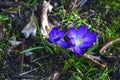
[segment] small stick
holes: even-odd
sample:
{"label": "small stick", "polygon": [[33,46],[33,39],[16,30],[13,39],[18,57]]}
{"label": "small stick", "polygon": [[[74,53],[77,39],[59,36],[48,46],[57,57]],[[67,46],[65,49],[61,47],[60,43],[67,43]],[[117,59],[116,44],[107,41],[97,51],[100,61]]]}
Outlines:
{"label": "small stick", "polygon": [[78,1],[79,0],[75,0],[73,5],[72,10],[75,10],[76,9],[76,5]]}
{"label": "small stick", "polygon": [[81,0],[77,5],[76,7],[80,6],[81,7],[89,0]]}
{"label": "small stick", "polygon": [[[20,58],[21,71],[23,71],[24,58],[24,55],[22,53],[19,58]],[[25,39],[23,39],[22,42],[21,49],[22,51],[25,50]]]}
{"label": "small stick", "polygon": [[22,76],[29,73],[39,69],[39,67],[37,68],[35,68],[29,71],[19,74],[19,76]]}
{"label": "small stick", "polygon": [[109,42],[101,48],[99,52],[100,54],[104,54],[104,51],[111,45],[116,42],[120,41],[120,38],[118,38],[114,40]]}
{"label": "small stick", "polygon": [[87,15],[86,20],[90,18],[90,17],[95,15],[95,12],[91,13],[88,17]]}
{"label": "small stick", "polygon": [[16,75],[12,75],[13,78],[21,78],[21,80],[29,80],[27,79],[32,80],[35,79],[33,80],[38,80],[39,76],[35,75],[27,74],[22,76]]}
{"label": "small stick", "polygon": [[88,59],[97,64],[105,68],[106,67],[108,67],[104,64],[102,64],[96,60],[102,61],[101,60],[100,57],[97,57],[92,55],[84,54],[84,57]]}

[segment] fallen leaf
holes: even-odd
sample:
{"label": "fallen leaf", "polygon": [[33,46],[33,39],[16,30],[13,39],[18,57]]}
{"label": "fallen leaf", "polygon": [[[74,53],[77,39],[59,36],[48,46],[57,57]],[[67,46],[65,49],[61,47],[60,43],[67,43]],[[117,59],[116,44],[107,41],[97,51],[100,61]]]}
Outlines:
{"label": "fallen leaf", "polygon": [[56,71],[55,71],[45,80],[59,80],[60,74],[60,72]]}
{"label": "fallen leaf", "polygon": [[32,33],[32,35],[36,35],[37,28],[35,22],[37,19],[34,14],[34,13],[33,11],[30,17],[30,22],[25,26],[21,32],[22,33],[24,34],[25,38],[28,38]]}
{"label": "fallen leaf", "polygon": [[16,41],[16,39],[12,40],[9,41],[9,42],[11,46],[15,47],[21,44],[23,42],[19,41]]}
{"label": "fallen leaf", "polygon": [[48,34],[50,31],[52,27],[53,26],[50,26],[48,19],[48,15],[47,14],[48,10],[51,11],[53,7],[49,2],[45,1],[43,3],[42,15],[41,22],[41,33],[42,33],[44,38],[48,38]]}

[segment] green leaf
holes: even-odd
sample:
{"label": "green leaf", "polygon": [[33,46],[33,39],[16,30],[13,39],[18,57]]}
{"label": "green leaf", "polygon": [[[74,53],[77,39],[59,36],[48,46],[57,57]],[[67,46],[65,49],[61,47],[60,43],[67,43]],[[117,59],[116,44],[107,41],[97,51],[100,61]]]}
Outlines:
{"label": "green leaf", "polygon": [[43,49],[45,47],[39,46],[41,47],[36,47],[27,49],[19,53],[22,54],[23,54],[27,52],[39,49]]}
{"label": "green leaf", "polygon": [[47,46],[45,47],[53,56],[54,53],[52,49]]}
{"label": "green leaf", "polygon": [[65,60],[64,68],[63,69],[62,73],[66,72],[74,63],[74,60],[72,59],[68,59],[70,60]]}

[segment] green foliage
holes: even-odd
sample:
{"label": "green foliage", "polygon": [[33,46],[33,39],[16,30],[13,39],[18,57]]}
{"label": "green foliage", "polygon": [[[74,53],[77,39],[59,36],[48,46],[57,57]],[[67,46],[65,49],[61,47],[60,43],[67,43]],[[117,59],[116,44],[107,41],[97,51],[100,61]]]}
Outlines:
{"label": "green foliage", "polygon": [[100,75],[98,75],[98,79],[101,80],[106,80],[108,76],[108,74],[111,70],[107,68],[102,72],[101,71]]}
{"label": "green foliage", "polygon": [[26,0],[26,4],[25,5],[29,7],[34,6],[37,2],[39,0],[33,0],[35,1],[31,0]]}
{"label": "green foliage", "polygon": [[39,47],[30,48],[19,53],[23,54],[27,52],[33,51],[38,49],[42,49],[45,48],[41,46]]}
{"label": "green foliage", "polygon": [[74,61],[71,57],[69,60],[65,60],[64,63],[64,67],[62,73],[64,73],[70,68],[72,68],[70,67],[74,65]]}
{"label": "green foliage", "polygon": [[5,21],[9,19],[5,16],[3,15],[2,15],[0,15],[0,21]]}

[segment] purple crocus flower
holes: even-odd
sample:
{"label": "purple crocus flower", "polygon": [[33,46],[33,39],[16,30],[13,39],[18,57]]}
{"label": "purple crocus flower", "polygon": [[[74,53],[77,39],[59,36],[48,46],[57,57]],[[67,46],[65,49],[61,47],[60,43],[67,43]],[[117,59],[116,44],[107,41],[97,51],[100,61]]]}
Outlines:
{"label": "purple crocus flower", "polygon": [[68,33],[68,37],[70,38],[70,42],[72,46],[74,52],[77,54],[81,55],[82,54],[82,50],[86,49],[90,47],[92,43],[96,41],[96,36],[94,32],[89,32],[88,34],[88,28],[84,25],[83,25],[79,27],[77,31],[74,27],[69,28]]}
{"label": "purple crocus flower", "polygon": [[48,40],[52,43],[56,43],[61,46],[65,48],[68,48],[69,46],[69,44],[63,40],[61,39],[64,37],[64,33],[66,33],[62,30],[59,31],[57,27],[53,27],[49,34],[49,36]]}

